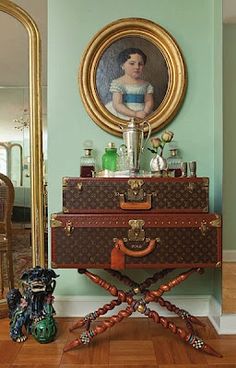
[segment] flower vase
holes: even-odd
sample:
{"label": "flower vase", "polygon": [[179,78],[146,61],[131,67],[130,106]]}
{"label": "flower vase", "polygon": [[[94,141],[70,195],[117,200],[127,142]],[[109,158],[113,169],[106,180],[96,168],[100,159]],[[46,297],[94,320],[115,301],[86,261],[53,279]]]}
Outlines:
{"label": "flower vase", "polygon": [[158,154],[156,154],[156,156],[152,158],[150,162],[150,166],[151,172],[157,174],[158,176],[162,176],[163,172],[163,171],[167,170],[167,160],[160,155]]}

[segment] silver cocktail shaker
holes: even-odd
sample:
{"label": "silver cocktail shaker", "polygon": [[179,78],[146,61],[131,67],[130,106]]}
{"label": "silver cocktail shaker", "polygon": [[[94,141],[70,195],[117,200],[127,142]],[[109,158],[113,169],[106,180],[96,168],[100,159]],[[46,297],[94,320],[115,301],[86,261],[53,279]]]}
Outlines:
{"label": "silver cocktail shaker", "polygon": [[[140,122],[134,120],[136,119],[131,119],[126,127],[121,127],[123,131],[123,137],[124,143],[127,148],[127,152],[130,174],[134,174],[139,172],[140,166],[141,153],[142,153],[151,133],[151,128],[150,124],[146,121]],[[145,124],[148,128],[148,132],[146,140],[144,142],[144,132]]]}

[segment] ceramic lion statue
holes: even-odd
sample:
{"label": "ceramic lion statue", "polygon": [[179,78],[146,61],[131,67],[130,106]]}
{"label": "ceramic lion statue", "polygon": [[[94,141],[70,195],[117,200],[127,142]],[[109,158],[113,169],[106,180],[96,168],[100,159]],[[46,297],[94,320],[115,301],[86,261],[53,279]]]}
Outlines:
{"label": "ceramic lion statue", "polygon": [[[55,315],[55,311],[52,305],[54,297],[52,295],[56,286],[55,278],[59,276],[51,269],[42,268],[38,266],[27,270],[21,275],[22,288],[22,292],[18,289],[14,288],[9,291],[7,295],[7,301],[9,310],[10,326],[10,335],[13,341],[22,342],[26,340],[28,334],[32,334],[39,343],[48,343],[54,339],[57,331],[56,324],[53,315]],[[22,333],[25,328],[26,334]]]}

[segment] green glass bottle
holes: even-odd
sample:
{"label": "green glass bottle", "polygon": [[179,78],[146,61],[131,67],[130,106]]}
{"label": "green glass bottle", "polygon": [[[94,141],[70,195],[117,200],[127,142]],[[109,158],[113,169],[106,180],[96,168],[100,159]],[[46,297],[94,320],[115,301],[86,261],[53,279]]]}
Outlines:
{"label": "green glass bottle", "polygon": [[102,169],[104,170],[106,169],[110,171],[116,171],[117,169],[117,158],[118,160],[117,148],[116,148],[114,143],[111,142],[110,141],[105,149],[105,152],[102,157]]}

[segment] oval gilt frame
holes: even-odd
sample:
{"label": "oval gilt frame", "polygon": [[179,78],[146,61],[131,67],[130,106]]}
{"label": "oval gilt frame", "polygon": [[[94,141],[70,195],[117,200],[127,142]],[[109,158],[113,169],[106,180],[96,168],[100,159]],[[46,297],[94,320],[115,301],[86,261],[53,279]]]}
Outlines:
{"label": "oval gilt frame", "polygon": [[110,47],[117,42],[121,42],[131,38],[135,41],[145,42],[151,46],[157,48],[165,63],[168,75],[167,84],[163,98],[155,110],[147,118],[152,127],[152,132],[158,131],[173,119],[181,105],[186,89],[187,73],[183,57],[181,51],[174,38],[164,29],[160,26],[149,20],[138,18],[124,18],[111,23],[102,29],[96,34],[88,45],[82,58],[79,71],[79,87],[82,100],[85,107],[89,115],[97,125],[106,131],[114,135],[121,136],[122,132],[119,126],[125,126],[128,122],[114,115],[107,109],[102,101],[98,91],[97,78],[97,73],[100,62],[103,56]]}

